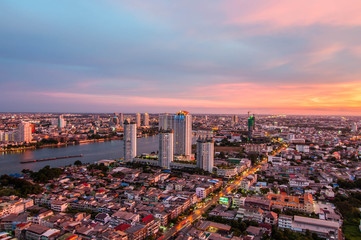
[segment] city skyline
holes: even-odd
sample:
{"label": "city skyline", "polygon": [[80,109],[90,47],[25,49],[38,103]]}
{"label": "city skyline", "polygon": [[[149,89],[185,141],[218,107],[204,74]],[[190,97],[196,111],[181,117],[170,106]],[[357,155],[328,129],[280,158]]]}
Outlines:
{"label": "city skyline", "polygon": [[0,112],[117,112],[175,112],[179,109],[187,109],[194,113],[214,113],[237,114],[251,112],[264,114],[360,115],[361,97],[361,71],[358,67],[361,62],[360,30],[361,24],[361,6],[358,2],[326,1],[311,2],[267,1],[231,1],[226,5],[217,1],[179,2],[159,1],[155,2],[119,1],[79,1],[75,4],[69,1],[40,1],[25,2],[4,0],[0,4],[0,8],[6,10],[0,17],[0,70],[2,74],[0,81],[0,89],[5,89],[0,96],[1,105]]}

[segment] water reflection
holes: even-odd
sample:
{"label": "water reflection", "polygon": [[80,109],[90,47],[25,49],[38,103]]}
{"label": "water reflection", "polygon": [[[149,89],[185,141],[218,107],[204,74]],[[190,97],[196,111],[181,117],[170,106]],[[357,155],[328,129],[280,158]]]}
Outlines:
{"label": "water reflection", "polygon": [[[19,152],[0,153],[0,162],[1,166],[0,170],[0,174],[20,173],[22,169],[38,170],[47,165],[53,167],[57,167],[72,164],[77,160],[80,160],[85,163],[90,163],[104,159],[117,159],[123,157],[123,141],[119,140],[112,141],[78,145],[73,145],[50,148],[45,148],[34,150],[27,150]],[[150,136],[152,137],[141,138],[137,139],[137,153],[139,154],[143,153],[158,152],[159,140],[158,136]],[[79,155],[83,153],[83,157],[79,158],[58,159],[58,160],[39,162],[34,162],[23,164],[19,163],[22,161],[65,156],[75,155]]]}

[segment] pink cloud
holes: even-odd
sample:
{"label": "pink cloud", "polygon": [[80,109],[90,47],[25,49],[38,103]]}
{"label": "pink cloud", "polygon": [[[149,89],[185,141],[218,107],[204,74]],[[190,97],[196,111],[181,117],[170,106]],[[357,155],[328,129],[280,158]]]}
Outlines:
{"label": "pink cloud", "polygon": [[225,9],[228,18],[227,22],[233,24],[263,24],[277,28],[300,26],[306,26],[314,24],[321,24],[337,26],[347,25],[356,26],[361,25],[361,6],[360,2],[355,0],[345,1],[338,0],[298,1],[281,0],[253,1],[238,1],[234,0],[226,5]]}

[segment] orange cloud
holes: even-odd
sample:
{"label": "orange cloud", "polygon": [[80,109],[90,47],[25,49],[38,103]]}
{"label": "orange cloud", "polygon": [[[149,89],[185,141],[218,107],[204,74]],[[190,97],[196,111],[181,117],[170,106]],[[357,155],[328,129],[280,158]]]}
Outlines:
{"label": "orange cloud", "polygon": [[37,94],[69,102],[75,101],[79,103],[119,107],[126,105],[136,107],[168,107],[198,109],[204,109],[204,112],[209,112],[224,113],[225,109],[228,111],[237,112],[237,109],[263,109],[264,112],[293,113],[304,113],[308,114],[317,113],[329,114],[340,113],[353,113],[361,109],[361,82],[347,82],[345,83],[323,84],[303,84],[274,86],[250,83],[231,83],[219,84],[196,88],[189,92],[188,97],[176,97],[172,98],[156,97],[147,97],[116,95],[88,94],[42,92]]}

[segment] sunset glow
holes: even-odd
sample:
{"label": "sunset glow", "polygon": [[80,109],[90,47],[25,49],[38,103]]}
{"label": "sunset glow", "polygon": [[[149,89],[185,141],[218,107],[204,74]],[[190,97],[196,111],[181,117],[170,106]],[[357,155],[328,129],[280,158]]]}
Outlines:
{"label": "sunset glow", "polygon": [[361,3],[357,1],[269,1],[214,1],[76,1],[52,1],[38,0],[26,2],[6,0],[0,2],[0,9],[6,10],[0,15],[0,89],[8,89],[0,97],[2,103],[1,111],[134,112],[169,112],[184,108],[196,113],[245,113],[250,110],[257,113],[308,114],[338,114],[361,115]]}

